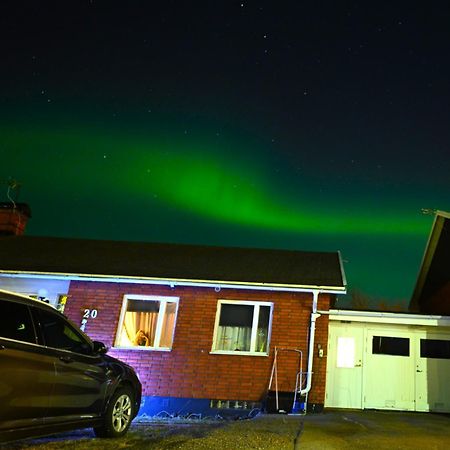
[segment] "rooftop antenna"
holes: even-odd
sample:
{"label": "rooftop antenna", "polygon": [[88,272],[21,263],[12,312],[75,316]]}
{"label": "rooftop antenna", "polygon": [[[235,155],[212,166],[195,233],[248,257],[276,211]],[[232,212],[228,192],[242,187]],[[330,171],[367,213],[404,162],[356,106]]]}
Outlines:
{"label": "rooftop antenna", "polygon": [[14,205],[14,209],[16,207],[16,203],[18,200],[21,184],[16,180],[12,178],[7,179],[9,180],[0,180],[0,184],[6,184],[7,186],[6,195],[8,199]]}
{"label": "rooftop antenna", "polygon": [[437,211],[436,209],[430,208],[422,208],[421,210],[422,214],[427,215],[436,215]]}
{"label": "rooftop antenna", "polygon": [[0,180],[0,184],[6,184],[7,186],[6,195],[9,201],[13,205],[12,214],[16,216],[16,217],[11,224],[15,229],[14,234],[18,234],[18,230],[22,230],[22,234],[23,232],[24,226],[22,226],[22,219],[20,211],[17,207],[17,203],[20,187],[20,183],[14,179],[10,178],[7,180]]}

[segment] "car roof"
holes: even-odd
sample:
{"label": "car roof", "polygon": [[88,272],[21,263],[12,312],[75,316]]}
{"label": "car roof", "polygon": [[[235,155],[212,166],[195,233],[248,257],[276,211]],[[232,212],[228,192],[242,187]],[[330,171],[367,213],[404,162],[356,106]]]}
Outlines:
{"label": "car roof", "polygon": [[53,311],[59,312],[53,306],[38,299],[33,298],[25,295],[10,291],[2,289],[0,289],[0,300],[5,299],[9,300],[13,300],[28,304],[33,306],[42,307],[47,309]]}

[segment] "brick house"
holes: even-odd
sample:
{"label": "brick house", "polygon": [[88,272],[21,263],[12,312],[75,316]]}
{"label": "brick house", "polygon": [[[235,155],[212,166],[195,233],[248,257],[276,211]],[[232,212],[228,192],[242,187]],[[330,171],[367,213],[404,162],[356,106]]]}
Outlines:
{"label": "brick house", "polygon": [[302,372],[301,384],[297,386],[299,392],[313,410],[321,410],[324,404],[326,365],[321,349],[327,348],[328,315],[316,311],[328,311],[335,303],[336,295],[346,293],[346,284],[340,255],[336,252],[307,252],[280,250],[212,247],[202,246],[34,237],[5,233],[0,238],[0,288],[45,298],[61,309],[93,339],[103,341],[110,349],[109,353],[132,365],[137,371],[142,382],[144,399],[140,413],[154,415],[162,411],[184,415],[191,413],[213,414],[246,413],[253,408],[259,408],[266,399],[273,373],[275,349],[281,350],[277,359],[276,384],[279,395],[291,396],[296,387],[297,373]]}

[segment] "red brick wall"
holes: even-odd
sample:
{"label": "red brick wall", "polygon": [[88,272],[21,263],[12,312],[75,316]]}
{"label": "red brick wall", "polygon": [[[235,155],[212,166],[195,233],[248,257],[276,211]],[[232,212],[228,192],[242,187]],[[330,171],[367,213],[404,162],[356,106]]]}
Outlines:
{"label": "red brick wall", "polygon": [[0,209],[0,234],[15,235],[24,235],[26,225],[29,217],[22,213],[19,209],[10,209]]}
{"label": "red brick wall", "polygon": [[[111,348],[115,338],[124,294],[162,295],[179,297],[179,306],[172,352],[110,349],[109,354],[129,363],[138,371],[143,385],[143,395],[196,398],[231,399],[258,401],[262,399],[267,391],[273,360],[275,346],[301,349],[303,353],[303,370],[306,371],[309,327],[312,301],[312,294],[226,289],[216,292],[211,288],[179,287],[171,288],[165,286],[72,281],[65,313],[77,324],[81,323],[84,308],[99,310],[96,319],[87,319],[86,332],[92,339],[102,341]],[[269,357],[210,354],[212,344],[217,303],[219,299],[272,301],[274,305]],[[294,389],[298,362],[297,355],[293,352],[279,353],[278,385],[280,391]],[[313,388],[309,398],[310,402],[323,403],[325,387],[325,358],[320,359],[316,357],[314,361]],[[317,319],[315,349],[318,342],[326,350],[328,327],[328,315]],[[319,300],[319,309],[329,309],[329,295],[320,295]]]}

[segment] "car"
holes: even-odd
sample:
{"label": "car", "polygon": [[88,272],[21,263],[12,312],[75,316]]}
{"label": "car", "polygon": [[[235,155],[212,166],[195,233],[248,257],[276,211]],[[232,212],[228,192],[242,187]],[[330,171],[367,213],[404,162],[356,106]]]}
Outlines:
{"label": "car", "polygon": [[96,437],[119,437],[125,434],[139,411],[142,389],[139,379],[132,367],[106,354],[107,348],[102,342],[93,341],[63,314],[44,301],[5,291],[0,292],[0,443],[24,438],[41,436],[81,428],[93,427]]}

